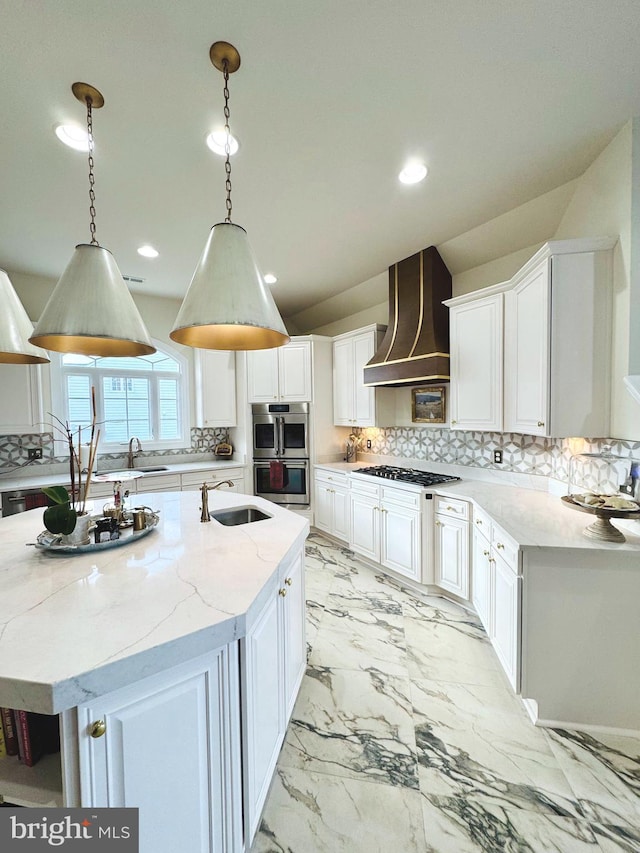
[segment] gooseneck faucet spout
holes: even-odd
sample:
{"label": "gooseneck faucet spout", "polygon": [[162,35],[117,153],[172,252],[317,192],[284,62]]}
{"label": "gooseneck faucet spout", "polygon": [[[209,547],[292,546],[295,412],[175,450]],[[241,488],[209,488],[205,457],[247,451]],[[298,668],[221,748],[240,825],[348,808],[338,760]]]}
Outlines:
{"label": "gooseneck faucet spout", "polygon": [[[140,440],[136,437],[132,437],[129,442],[128,448],[127,461],[127,469],[134,469],[134,460],[137,453],[141,452],[142,448]],[[136,448],[134,452],[133,445],[136,441]]]}
{"label": "gooseneck faucet spout", "polygon": [[231,480],[225,480],[216,483],[212,486],[208,487],[211,489],[217,489],[225,485],[231,487],[229,488],[233,488],[234,484]]}

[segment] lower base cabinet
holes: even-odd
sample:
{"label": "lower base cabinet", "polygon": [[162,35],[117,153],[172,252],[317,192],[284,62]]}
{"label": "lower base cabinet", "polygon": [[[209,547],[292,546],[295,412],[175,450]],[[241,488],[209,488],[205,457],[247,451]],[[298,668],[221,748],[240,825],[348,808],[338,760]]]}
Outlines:
{"label": "lower base cabinet", "polygon": [[306,666],[304,567],[303,554],[299,553],[284,569],[277,589],[266,603],[241,644],[242,667],[243,730],[244,823],[246,846],[248,851],[256,832],[279,754]]}
{"label": "lower base cabinet", "polygon": [[321,469],[316,469],[314,521],[316,527],[334,537],[346,542],[349,538],[349,493],[348,478],[346,474],[334,472],[330,473],[326,472]]}
{"label": "lower base cabinet", "polygon": [[78,707],[79,776],[81,805],[92,807],[139,807],[140,853],[173,853],[177,850],[188,850],[197,853],[240,852],[242,848],[240,765],[240,709],[238,663],[238,644],[234,644],[133,684]]}
{"label": "lower base cabinet", "polygon": [[435,499],[434,542],[435,582],[437,586],[464,599],[469,599],[469,504],[464,501],[437,495]]}

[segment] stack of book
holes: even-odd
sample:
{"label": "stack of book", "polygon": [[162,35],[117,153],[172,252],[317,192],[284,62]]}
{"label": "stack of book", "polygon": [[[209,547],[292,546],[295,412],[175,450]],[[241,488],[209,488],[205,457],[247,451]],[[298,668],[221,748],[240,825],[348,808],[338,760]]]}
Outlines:
{"label": "stack of book", "polygon": [[15,756],[27,766],[32,766],[38,762],[43,755],[59,751],[60,747],[60,741],[58,717],[2,707],[0,711],[0,760],[9,756]]}

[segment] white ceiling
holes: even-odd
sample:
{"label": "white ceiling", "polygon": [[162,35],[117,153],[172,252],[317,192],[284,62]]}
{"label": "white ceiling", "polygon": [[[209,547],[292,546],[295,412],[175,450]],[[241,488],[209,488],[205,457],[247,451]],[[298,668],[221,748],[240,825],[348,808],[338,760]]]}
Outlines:
{"label": "white ceiling", "polygon": [[[0,268],[58,277],[71,256],[74,244],[89,241],[86,155],[67,149],[54,137],[53,126],[62,121],[84,123],[84,110],[69,88],[78,79],[101,89],[106,106],[95,113],[97,238],[113,252],[123,273],[146,279],[138,291],[178,297],[185,292],[211,226],[224,218],[224,166],[204,145],[206,133],[222,123],[222,77],[209,62],[209,45],[220,38],[233,42],[242,54],[242,67],[230,80],[231,129],[242,144],[232,163],[234,221],[245,226],[262,270],[279,276],[273,293],[285,317],[379,274],[392,263],[430,244],[440,244],[580,175],[629,117],[640,114],[639,0],[394,0],[110,0],[48,0],[25,2],[0,0]],[[423,158],[431,171],[426,181],[411,188],[398,183],[397,175],[407,157]],[[162,253],[155,262],[138,257],[136,247],[150,241]]]}

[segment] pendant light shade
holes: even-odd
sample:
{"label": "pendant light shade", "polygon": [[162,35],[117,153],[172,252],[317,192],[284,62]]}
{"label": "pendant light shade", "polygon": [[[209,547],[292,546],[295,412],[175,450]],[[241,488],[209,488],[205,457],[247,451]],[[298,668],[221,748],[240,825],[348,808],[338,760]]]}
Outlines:
{"label": "pendant light shade", "polygon": [[46,363],[50,361],[46,352],[30,343],[29,338],[33,332],[33,326],[5,271],[0,269],[0,302],[2,309],[0,315],[0,363],[31,364]]}
{"label": "pendant light shade", "polygon": [[126,357],[150,354],[155,351],[138,310],[111,253],[99,244],[96,235],[95,183],[94,168],[93,110],[104,106],[104,98],[96,88],[86,83],[77,82],[72,85],[73,96],[86,105],[88,142],[90,243],[77,245],[74,253],[56,286],[30,339],[32,343],[55,351],[95,356],[113,356]]}
{"label": "pendant light shade", "polygon": [[224,222],[213,227],[170,336],[174,341],[198,348],[228,350],[252,350],[278,347],[288,342],[289,338],[270,291],[264,283],[244,229],[236,224]]}
{"label": "pendant light shade", "polygon": [[79,244],[56,286],[38,322],[30,342],[51,350],[97,356],[134,356],[150,354],[155,351],[137,308],[111,253],[103,247],[95,244]]}
{"label": "pendant light shade", "polygon": [[224,221],[213,226],[170,336],[176,342],[197,348],[221,350],[254,350],[275,348],[286,344],[290,339],[271,293],[264,282],[244,229],[232,222],[229,108],[228,75],[238,70],[241,60],[237,49],[228,42],[218,41],[211,46],[210,57],[212,64],[224,74],[224,83],[226,202],[227,215]]}

